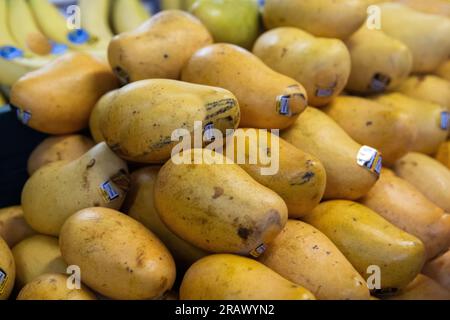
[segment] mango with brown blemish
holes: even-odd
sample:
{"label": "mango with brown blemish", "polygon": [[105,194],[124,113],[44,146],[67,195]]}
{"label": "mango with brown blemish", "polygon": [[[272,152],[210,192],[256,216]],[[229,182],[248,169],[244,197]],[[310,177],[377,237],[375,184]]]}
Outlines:
{"label": "mango with brown blemish", "polygon": [[245,127],[269,129],[284,129],[290,126],[307,107],[307,96],[305,88],[295,80],[271,69],[252,53],[235,45],[220,43],[205,47],[197,51],[186,64],[182,72],[182,80],[189,82],[225,88],[235,94],[239,102],[241,110],[241,120],[240,127]]}
{"label": "mango with brown blemish", "polygon": [[309,106],[306,110],[291,127],[281,133],[282,138],[299,149],[312,155],[318,158],[324,166],[326,171],[327,182],[324,199],[345,199],[354,200],[359,198],[368,192],[378,179],[378,175],[374,172],[358,164],[357,159],[358,154],[362,146],[355,141],[331,118],[321,111]]}
{"label": "mango with brown blemish", "polygon": [[182,68],[195,51],[213,42],[212,37],[205,26],[195,17],[189,13],[178,10],[168,10],[157,14],[133,31],[122,33],[113,38],[109,45],[108,52],[109,63],[116,74],[123,84],[146,79],[179,79]]}
{"label": "mango with brown blemish", "polygon": [[168,161],[159,172],[155,187],[155,204],[162,220],[168,228],[181,238],[204,250],[219,253],[234,253],[244,255],[257,255],[262,251],[265,245],[275,238],[285,225],[288,215],[286,204],[279,195],[255,181],[243,169],[221,154],[207,149],[195,149],[184,151],[179,154],[180,159]]}
{"label": "mango with brown blemish", "polygon": [[306,32],[299,29],[287,27],[273,29],[268,31],[259,37],[254,46],[253,53],[266,63],[270,67],[276,71],[295,79],[305,87],[308,95],[309,104],[318,107],[323,106],[330,102],[343,91],[349,78],[351,66],[350,54],[344,43],[338,39],[318,38]]}
{"label": "mango with brown blemish", "polygon": [[117,211],[107,208],[89,208],[80,211],[71,216],[65,223],[62,229],[59,241],[62,255],[68,264],[79,266],[83,282],[97,292],[109,298],[123,300],[141,300],[158,298],[171,288],[175,280],[175,264],[172,257],[166,247],[154,234],[137,221]]}
{"label": "mango with brown blemish", "polygon": [[[299,218],[310,212],[314,207],[318,205],[322,198],[325,190],[326,182],[326,172],[321,162],[315,157],[295,147],[281,138],[271,133],[264,130],[254,129],[237,129],[234,134],[234,158],[231,154],[232,159],[254,179],[261,184],[276,192],[285,202],[288,208],[289,217],[294,218]],[[243,150],[245,150],[245,156],[239,159]]]}
{"label": "mango with brown blemish", "polygon": [[22,191],[22,205],[25,219],[32,228],[40,233],[55,236],[59,234],[60,229],[67,218],[79,210],[92,206],[119,209],[123,202],[129,186],[129,181],[127,164],[110,150],[105,143],[101,143],[76,160],[70,162],[66,161],[60,161],[49,164],[38,170],[26,183]]}
{"label": "mango with brown blemish", "polygon": [[337,122],[346,132],[351,137],[360,144],[371,146],[382,152],[383,164],[392,165],[400,158],[412,149],[414,143],[417,137],[417,128],[413,118],[408,114],[371,100],[353,96],[339,96],[330,103],[323,111]]}
{"label": "mango with brown blemish", "polygon": [[[230,92],[221,88],[198,85],[179,81],[163,79],[155,79],[153,80],[144,80],[132,83],[105,97],[99,102],[100,114],[100,131],[107,144],[121,157],[129,161],[144,163],[162,163],[170,158],[172,150],[179,142],[178,138],[173,138],[175,132],[179,132],[182,137],[193,141],[192,137],[199,132],[202,137],[205,128],[209,125],[218,130],[225,136],[227,129],[234,129],[238,127],[240,119],[240,109],[236,97]],[[196,121],[201,122],[200,126],[196,127]]]}
{"label": "mango with brown blemish", "polygon": [[67,135],[65,136],[60,136],[50,137],[41,142],[33,151],[29,157],[27,165],[28,173],[31,175],[40,168],[47,164],[58,161],[72,161],[82,156],[95,145],[92,140],[82,135]]}

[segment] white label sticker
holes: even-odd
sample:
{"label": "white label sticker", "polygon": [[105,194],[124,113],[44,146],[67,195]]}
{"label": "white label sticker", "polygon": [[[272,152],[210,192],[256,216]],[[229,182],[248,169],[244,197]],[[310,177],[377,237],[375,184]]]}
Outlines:
{"label": "white label sticker", "polygon": [[363,146],[359,151],[357,157],[357,161],[358,165],[359,165],[378,175],[380,175],[382,167],[382,158],[381,153],[377,150],[373,148],[367,146]]}

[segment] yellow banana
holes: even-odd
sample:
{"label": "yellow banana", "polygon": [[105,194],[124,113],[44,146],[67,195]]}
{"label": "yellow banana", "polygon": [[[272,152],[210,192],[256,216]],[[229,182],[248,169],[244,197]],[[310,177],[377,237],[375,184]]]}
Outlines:
{"label": "yellow banana", "polygon": [[48,37],[54,41],[67,45],[71,49],[88,52],[106,61],[106,43],[100,43],[100,39],[94,36],[92,36],[85,30],[81,28],[77,29],[75,28],[71,29],[67,19],[59,12],[58,8],[47,0],[28,0],[35,17],[41,29],[45,34]]}
{"label": "yellow banana", "polygon": [[48,56],[42,57],[34,56],[30,53],[24,53],[24,51],[18,48],[19,46],[10,33],[9,22],[9,5],[8,0],[0,0],[0,84],[4,86],[11,86],[21,77],[27,73],[43,66],[47,63],[50,62],[53,56]]}
{"label": "yellow banana", "polygon": [[138,27],[143,23],[150,18],[151,15],[140,0],[115,0],[113,5],[112,20],[115,32],[118,34],[136,29]]}
{"label": "yellow banana", "polygon": [[52,44],[48,38],[43,35],[36,23],[31,10],[26,0],[8,0],[8,13],[9,29],[12,35],[21,49],[40,55],[46,55],[52,53]]}
{"label": "yellow banana", "polygon": [[111,30],[109,26],[109,12],[111,5],[111,0],[79,0],[78,2],[81,12],[81,26],[90,34],[92,38],[98,39],[99,46],[107,48],[110,41],[113,36],[113,32]]}

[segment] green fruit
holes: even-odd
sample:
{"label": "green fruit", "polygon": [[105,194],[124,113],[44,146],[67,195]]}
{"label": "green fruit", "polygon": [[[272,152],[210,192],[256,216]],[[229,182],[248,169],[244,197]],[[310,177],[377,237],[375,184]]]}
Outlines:
{"label": "green fruit", "polygon": [[256,0],[198,0],[193,5],[189,11],[202,21],[214,37],[215,42],[220,42],[231,43],[251,50],[251,48],[259,33],[259,8]]}

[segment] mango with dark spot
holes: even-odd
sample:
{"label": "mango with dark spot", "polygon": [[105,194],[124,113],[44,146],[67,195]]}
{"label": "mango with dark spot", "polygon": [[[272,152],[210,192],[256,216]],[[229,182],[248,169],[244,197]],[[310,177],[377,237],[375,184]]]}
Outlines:
{"label": "mango with dark spot", "polygon": [[[326,174],[325,169],[320,161],[315,157],[295,147],[281,138],[264,130],[254,129],[237,129],[233,136],[235,148],[235,155],[226,155],[233,159],[254,179],[263,185],[276,192],[286,203],[291,218],[299,218],[310,212],[321,200],[325,190],[326,184]],[[238,153],[245,149],[245,155],[243,163],[239,162]],[[267,157],[271,160],[271,164],[267,164],[264,154],[265,150],[269,150]],[[257,150],[258,154],[256,155],[249,153],[253,150]],[[250,160],[257,155],[256,163]],[[240,144],[245,148],[239,148]]]}
{"label": "mango with dark spot", "polygon": [[[240,119],[240,109],[236,97],[230,92],[221,88],[198,85],[179,81],[163,79],[153,79],[134,82],[104,97],[99,103],[97,112],[91,123],[94,133],[100,131],[99,135],[118,155],[127,160],[140,163],[162,163],[170,158],[174,148],[179,147],[181,138],[184,145],[192,143],[194,134],[198,134],[202,136],[207,127],[217,129],[225,136],[227,129],[234,129],[238,127]],[[201,127],[197,128],[195,122],[201,122]],[[201,141],[203,147],[207,141]]]}
{"label": "mango with dark spot", "polygon": [[51,163],[38,170],[27,182],[22,191],[22,206],[26,222],[35,230],[43,234],[58,236],[62,224],[67,218],[77,211],[95,205],[119,209],[123,203],[129,184],[127,164],[108,148],[104,142],[91,149],[79,158],[70,162],[62,161]]}
{"label": "mango with dark spot", "polygon": [[186,12],[175,10],[168,10],[155,15],[138,28],[132,31],[123,33],[112,39],[108,49],[108,58],[111,66],[121,80],[123,84],[146,79],[179,79],[182,67],[196,50],[213,42],[212,37],[207,29],[198,19]]}
{"label": "mango with dark spot", "polygon": [[383,163],[391,166],[400,158],[412,149],[417,138],[418,130],[413,116],[372,100],[351,96],[339,96],[330,103],[323,111],[340,125],[350,137],[360,144],[374,147],[382,153]]}
{"label": "mango with dark spot", "polygon": [[188,82],[224,88],[234,93],[239,101],[241,112],[241,127],[252,127],[270,129],[283,129],[291,125],[304,110],[307,104],[307,93],[303,86],[295,80],[271,69],[252,53],[235,45],[224,43],[213,44],[199,50],[192,56],[183,69],[181,79]]}
{"label": "mango with dark spot", "polygon": [[[221,164],[214,161],[226,161],[224,156],[206,149],[195,149],[184,151],[192,157],[202,157],[206,161],[202,164],[191,165],[185,164],[175,164],[171,161],[167,162],[160,171],[155,185],[155,204],[161,219],[173,233],[195,246],[207,251],[219,253],[232,253],[248,255],[260,246],[273,240],[283,227],[287,219],[287,207],[283,200],[274,192],[255,181],[245,171],[235,164]],[[222,196],[213,198],[218,185],[221,189]],[[188,197],[196,201],[188,201]],[[182,175],[182,179],[176,178]]]}
{"label": "mango with dark spot", "polygon": [[310,154],[318,159],[322,164],[326,172],[326,186],[324,196],[325,199],[341,199],[356,200],[368,192],[378,179],[378,175],[357,163],[358,154],[362,146],[350,137],[333,119],[323,112],[318,109],[312,107],[308,107],[292,126],[281,133],[281,137],[299,149]]}

